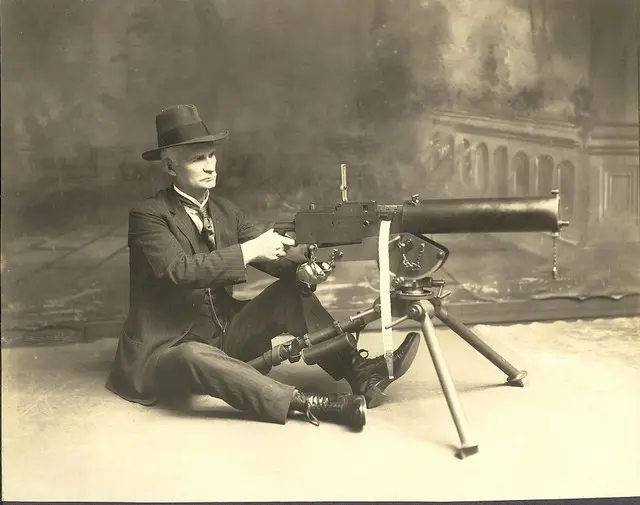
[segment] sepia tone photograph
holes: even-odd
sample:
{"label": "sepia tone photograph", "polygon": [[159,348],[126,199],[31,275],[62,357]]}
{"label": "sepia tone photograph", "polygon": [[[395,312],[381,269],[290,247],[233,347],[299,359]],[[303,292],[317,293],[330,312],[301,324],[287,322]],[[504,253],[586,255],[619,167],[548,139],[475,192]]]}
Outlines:
{"label": "sepia tone photograph", "polygon": [[640,481],[640,1],[627,0],[0,0],[2,73],[1,343],[2,365],[2,500],[27,502],[434,502],[639,497]]}

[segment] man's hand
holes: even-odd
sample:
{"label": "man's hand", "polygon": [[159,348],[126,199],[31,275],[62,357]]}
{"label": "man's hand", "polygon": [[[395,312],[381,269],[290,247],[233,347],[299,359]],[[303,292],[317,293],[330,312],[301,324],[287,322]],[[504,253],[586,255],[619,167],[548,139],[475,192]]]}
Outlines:
{"label": "man's hand", "polygon": [[244,258],[245,264],[258,260],[276,260],[286,256],[287,249],[295,244],[295,240],[291,238],[283,236],[271,229],[266,232],[253,239],[241,244],[242,253]]}
{"label": "man's hand", "polygon": [[296,275],[298,281],[309,285],[315,285],[323,282],[327,280],[328,276],[332,271],[331,266],[325,262],[320,263],[310,262],[299,265]]}

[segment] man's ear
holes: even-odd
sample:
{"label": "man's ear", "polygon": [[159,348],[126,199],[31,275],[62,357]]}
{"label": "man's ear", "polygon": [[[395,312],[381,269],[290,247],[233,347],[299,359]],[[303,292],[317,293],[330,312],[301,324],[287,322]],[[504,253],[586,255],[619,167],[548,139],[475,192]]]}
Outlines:
{"label": "man's ear", "polygon": [[169,159],[166,159],[165,161],[168,174],[175,177],[177,175],[174,169],[173,161]]}

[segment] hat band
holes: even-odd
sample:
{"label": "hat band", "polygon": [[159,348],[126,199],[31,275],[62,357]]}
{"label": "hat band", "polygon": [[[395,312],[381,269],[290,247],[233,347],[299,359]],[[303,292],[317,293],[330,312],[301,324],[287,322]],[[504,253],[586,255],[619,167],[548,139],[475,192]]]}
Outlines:
{"label": "hat band", "polygon": [[177,144],[197,138],[208,136],[210,133],[203,122],[189,124],[165,131],[161,133],[158,133],[158,146],[161,147]]}

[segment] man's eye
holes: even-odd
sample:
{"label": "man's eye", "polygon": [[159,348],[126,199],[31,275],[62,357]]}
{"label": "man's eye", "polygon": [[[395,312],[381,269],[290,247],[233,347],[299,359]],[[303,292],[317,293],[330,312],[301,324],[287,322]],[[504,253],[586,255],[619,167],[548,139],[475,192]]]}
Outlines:
{"label": "man's eye", "polygon": [[211,158],[215,156],[216,152],[214,151],[209,154],[209,158]]}

